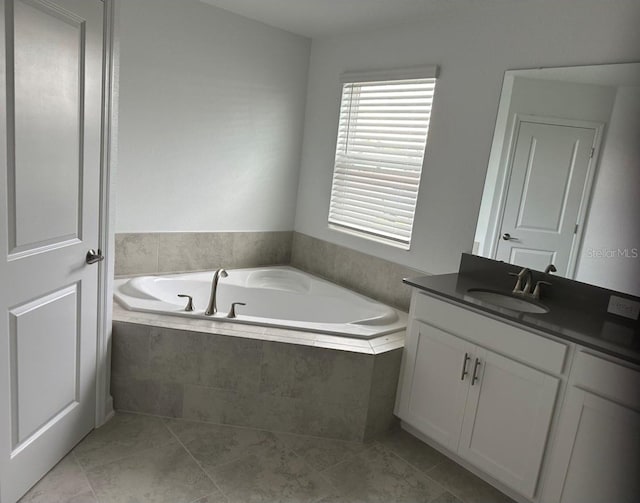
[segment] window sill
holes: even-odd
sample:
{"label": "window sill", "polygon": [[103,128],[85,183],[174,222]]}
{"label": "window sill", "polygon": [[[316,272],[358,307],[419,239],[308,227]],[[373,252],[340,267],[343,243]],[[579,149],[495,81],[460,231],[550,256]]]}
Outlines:
{"label": "window sill", "polygon": [[406,244],[382,237],[363,232],[329,223],[328,226],[329,229],[341,233],[361,238],[366,240],[389,246],[405,251],[410,251],[410,244]]}

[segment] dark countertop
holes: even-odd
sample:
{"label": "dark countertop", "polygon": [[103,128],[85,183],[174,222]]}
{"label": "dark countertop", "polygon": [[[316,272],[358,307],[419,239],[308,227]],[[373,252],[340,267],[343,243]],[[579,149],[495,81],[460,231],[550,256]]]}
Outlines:
{"label": "dark countertop", "polygon": [[542,314],[520,313],[477,300],[466,293],[470,288],[485,288],[509,293],[510,289],[505,289],[503,285],[487,284],[486,279],[473,274],[454,273],[447,274],[404,279],[406,284],[435,295],[491,314],[504,319],[581,345],[619,358],[635,364],[640,364],[640,333],[638,329],[638,322],[607,313],[606,309],[596,308],[588,302],[561,302],[557,299],[543,297],[542,302],[550,308],[550,312]]}

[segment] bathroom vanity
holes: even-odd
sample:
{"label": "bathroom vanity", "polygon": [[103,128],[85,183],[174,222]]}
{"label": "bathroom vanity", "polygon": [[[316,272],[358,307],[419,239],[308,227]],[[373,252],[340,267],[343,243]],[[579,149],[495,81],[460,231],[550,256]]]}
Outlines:
{"label": "bathroom vanity", "polygon": [[[628,502],[640,500],[640,359],[637,322],[606,313],[605,290],[554,277],[545,303],[550,312],[534,314],[520,312],[480,301],[468,293],[492,282],[495,290],[509,292],[514,281],[508,274],[518,267],[464,254],[459,273],[404,280],[414,287],[396,409],[404,427],[518,500],[551,503]],[[573,300],[567,292],[576,284]],[[537,273],[539,279],[550,279],[547,274]]]}

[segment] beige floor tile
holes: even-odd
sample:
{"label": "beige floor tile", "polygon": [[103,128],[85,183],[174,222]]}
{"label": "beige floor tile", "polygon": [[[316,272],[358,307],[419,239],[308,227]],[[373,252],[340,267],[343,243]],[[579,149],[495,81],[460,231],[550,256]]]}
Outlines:
{"label": "beige floor tile", "polygon": [[88,481],[82,470],[75,460],[72,453],[64,458],[27,493],[20,501],[20,503],[96,503],[96,501]]}
{"label": "beige floor tile", "polygon": [[315,469],[321,471],[333,466],[349,457],[359,453],[366,449],[370,445],[359,442],[353,442],[290,434],[277,434],[281,440]]}
{"label": "beige floor tile", "polygon": [[435,498],[444,493],[444,489],[437,483],[421,473],[410,465],[388,450],[377,445],[323,472],[338,491],[343,500],[353,503],[387,503],[391,502],[414,503],[428,503]]}
{"label": "beige floor tile", "polygon": [[333,490],[325,480],[298,456],[282,444],[276,444],[227,464],[219,466],[212,470],[212,477],[231,503],[310,503],[315,502],[325,495],[333,494]]}
{"label": "beige floor tile", "polygon": [[204,472],[178,442],[174,440],[172,444],[154,449],[146,450],[141,453],[87,470],[87,475],[100,503],[190,503],[204,496],[215,493],[216,487]]}
{"label": "beige floor tile", "polygon": [[447,459],[444,455],[419,440],[405,431],[400,429],[396,429],[378,440],[379,443],[421,471],[424,472],[431,469],[439,463]]}
{"label": "beige floor tile", "polygon": [[447,459],[428,472],[429,476],[441,484],[449,491],[466,503],[514,503],[512,499],[508,497],[461,466],[451,460]]}
{"label": "beige floor tile", "polygon": [[173,437],[160,418],[133,414],[118,413],[106,424],[90,433],[74,450],[75,457],[83,468],[91,468],[138,453],[144,450],[165,445],[173,441]]}
{"label": "beige floor tile", "polygon": [[229,463],[238,459],[262,452],[266,449],[275,446],[279,439],[273,433],[253,429],[178,420],[167,420],[167,425],[176,435],[186,448],[203,467],[208,471],[220,465]]}

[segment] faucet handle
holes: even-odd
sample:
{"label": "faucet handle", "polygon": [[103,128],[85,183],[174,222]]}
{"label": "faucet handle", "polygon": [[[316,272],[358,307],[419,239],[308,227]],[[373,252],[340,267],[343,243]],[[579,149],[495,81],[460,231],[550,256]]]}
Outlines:
{"label": "faucet handle", "polygon": [[232,318],[236,318],[236,305],[246,306],[246,303],[240,302],[234,302],[236,303],[232,303],[231,306],[229,313],[227,314],[227,318],[234,319]]}
{"label": "faucet handle", "polygon": [[521,291],[521,282],[522,278],[519,273],[511,272],[507,273],[511,276],[517,277],[517,280],[512,292],[515,293],[520,293]]}
{"label": "faucet handle", "polygon": [[536,299],[540,299],[540,295],[541,285],[546,285],[551,287],[552,283],[545,281],[541,280],[536,283],[533,293],[533,297]]}
{"label": "faucet handle", "polygon": [[184,311],[189,312],[195,311],[194,310],[193,300],[192,296],[185,294],[178,294],[177,297],[182,298],[188,298],[188,301]]}
{"label": "faucet handle", "polygon": [[517,281],[515,287],[514,285],[513,293],[520,294],[529,291],[530,286],[529,282],[530,280],[530,276],[524,287],[522,284],[522,280],[530,274],[530,270],[526,267],[521,269],[518,273],[510,272],[509,271],[509,275],[517,277]]}

